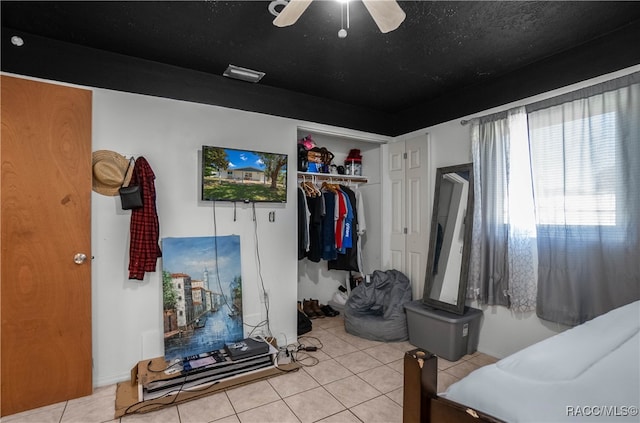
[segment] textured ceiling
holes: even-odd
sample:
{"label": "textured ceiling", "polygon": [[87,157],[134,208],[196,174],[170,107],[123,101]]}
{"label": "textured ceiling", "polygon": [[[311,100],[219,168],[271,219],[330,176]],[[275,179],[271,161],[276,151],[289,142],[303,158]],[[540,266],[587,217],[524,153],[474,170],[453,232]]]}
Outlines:
{"label": "textured ceiling", "polygon": [[[350,0],[350,30],[345,40],[336,35],[341,26],[341,7],[338,2],[315,0],[293,27],[281,28],[273,27],[267,1],[99,2],[22,2],[2,1],[3,50],[2,70],[128,91],[134,91],[318,121],[392,135],[402,133],[569,83],[640,63],[640,2],[554,1],[533,2],[519,1],[490,2],[410,1],[398,2],[408,16],[398,30],[382,35],[361,2]],[[260,87],[220,77],[229,63],[266,72]],[[194,77],[193,85],[202,84],[208,74],[219,95],[180,94],[181,89],[170,78],[179,76],[184,81]],[[102,69],[117,56],[99,57],[98,52],[116,53],[127,58],[130,76],[112,70],[108,76],[92,68],[100,61]],[[6,37],[16,31],[26,34],[27,42],[19,54],[6,44]],[[36,36],[41,49],[28,50],[30,34]],[[155,62],[155,80],[140,73],[148,72]],[[91,54],[83,54],[79,46],[91,48]],[[317,103],[306,111],[303,102]],[[131,78],[138,81],[139,89],[132,88]],[[60,51],[60,64],[51,50]]]}

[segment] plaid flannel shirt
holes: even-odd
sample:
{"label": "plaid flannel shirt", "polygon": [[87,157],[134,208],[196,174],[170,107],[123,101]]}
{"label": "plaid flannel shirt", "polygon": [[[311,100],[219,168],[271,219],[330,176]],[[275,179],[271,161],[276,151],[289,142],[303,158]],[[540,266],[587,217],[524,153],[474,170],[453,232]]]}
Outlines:
{"label": "plaid flannel shirt", "polygon": [[163,255],[159,246],[159,222],[156,210],[155,174],[144,156],[136,159],[133,175],[131,179],[131,185],[140,185],[142,189],[143,203],[142,208],[132,210],[130,228],[129,279],[143,280],[145,272],[155,272],[157,259]]}

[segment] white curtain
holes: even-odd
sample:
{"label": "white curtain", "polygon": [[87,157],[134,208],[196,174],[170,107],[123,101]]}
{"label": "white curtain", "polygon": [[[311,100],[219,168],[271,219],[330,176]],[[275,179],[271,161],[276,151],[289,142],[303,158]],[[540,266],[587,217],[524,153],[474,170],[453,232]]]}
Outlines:
{"label": "white curtain", "polygon": [[528,107],[529,133],[533,167],[538,234],[539,270],[537,313],[541,318],[569,325],[578,324],[640,298],[640,77],[633,75],[579,91],[563,97]]}
{"label": "white curtain", "polygon": [[536,236],[531,178],[526,110],[522,107],[505,113],[486,117],[472,122],[472,151],[474,167],[475,197],[469,288],[470,295],[484,304],[508,306],[519,311],[529,311],[535,309],[536,300],[537,268]]}
{"label": "white curtain", "polygon": [[472,121],[472,148],[475,182],[475,204],[468,298],[477,298],[481,303],[504,305],[520,311],[535,310],[540,318],[569,325],[578,324],[640,298],[640,72],[527,106]]}

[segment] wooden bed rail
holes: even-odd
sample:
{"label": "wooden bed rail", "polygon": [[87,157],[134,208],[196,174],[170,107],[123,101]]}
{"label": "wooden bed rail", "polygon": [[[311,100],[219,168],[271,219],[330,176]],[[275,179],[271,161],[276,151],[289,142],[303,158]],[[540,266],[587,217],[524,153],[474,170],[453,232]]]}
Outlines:
{"label": "wooden bed rail", "polygon": [[403,423],[477,423],[481,422],[502,423],[502,421],[491,416],[477,411],[458,403],[437,396],[437,356],[423,349],[415,349],[406,352],[404,358]]}
{"label": "wooden bed rail", "polygon": [[405,353],[404,360],[404,379],[403,402],[403,423],[418,423],[430,421],[430,399],[437,396],[437,357],[429,352],[419,349],[414,349]]}

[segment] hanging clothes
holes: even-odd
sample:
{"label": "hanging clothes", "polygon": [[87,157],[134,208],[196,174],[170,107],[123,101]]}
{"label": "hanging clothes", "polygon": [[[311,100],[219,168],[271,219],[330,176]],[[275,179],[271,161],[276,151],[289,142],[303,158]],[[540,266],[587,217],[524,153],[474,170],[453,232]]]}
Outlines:
{"label": "hanging clothes", "polygon": [[322,221],[324,214],[324,202],[322,194],[318,188],[310,182],[304,181],[299,184],[298,199],[298,256],[298,260],[304,259],[305,257],[314,262],[319,262],[322,257]]}
{"label": "hanging clothes", "polygon": [[351,211],[352,218],[350,223],[351,247],[345,249],[343,254],[337,254],[335,259],[328,261],[328,269],[333,270],[362,271],[358,263],[358,233],[352,229],[359,227],[358,217],[358,213],[356,205],[356,194],[348,186],[340,185],[340,189],[347,199],[352,212]]}
{"label": "hanging clothes", "polygon": [[309,245],[306,256],[311,262],[319,262],[322,258],[323,246],[322,235],[323,231],[322,228],[325,212],[324,198],[321,194],[316,196],[306,198],[309,212],[310,212],[309,225]]}
{"label": "hanging clothes", "polygon": [[364,222],[364,212],[358,208],[362,201],[362,194],[357,190],[352,190],[349,186],[332,184],[324,182],[321,190],[310,182],[302,181],[298,191],[298,224],[298,260],[306,258],[313,262],[327,260],[329,270],[342,270],[362,272],[361,237],[365,229],[364,225],[360,225],[360,219]]}
{"label": "hanging clothes", "polygon": [[335,208],[335,214],[334,218],[335,222],[334,228],[335,232],[335,240],[336,248],[337,252],[343,254],[344,252],[343,241],[344,227],[344,223],[347,213],[346,197],[343,192],[338,189],[334,192],[336,201]]}
{"label": "hanging clothes", "polygon": [[324,199],[325,207],[325,214],[322,220],[322,259],[327,260],[335,260],[337,257],[337,253],[335,239],[335,208],[336,196],[334,192],[329,191],[325,191],[322,195]]}
{"label": "hanging clothes", "polygon": [[136,159],[133,173],[130,184],[142,186],[143,207],[132,210],[130,226],[129,279],[143,280],[146,272],[155,272],[157,259],[163,255],[159,246],[159,222],[156,207],[155,175],[148,162],[143,156]]}
{"label": "hanging clothes", "polygon": [[298,212],[297,220],[298,222],[298,260],[302,260],[306,255],[308,249],[309,237],[308,215],[307,208],[306,194],[302,188],[298,186]]}
{"label": "hanging clothes", "polygon": [[355,204],[349,197],[347,193],[348,187],[341,186],[342,193],[345,197],[345,201],[347,208],[347,212],[345,216],[344,222],[343,235],[343,248],[347,249],[353,247],[353,224],[354,218]]}

